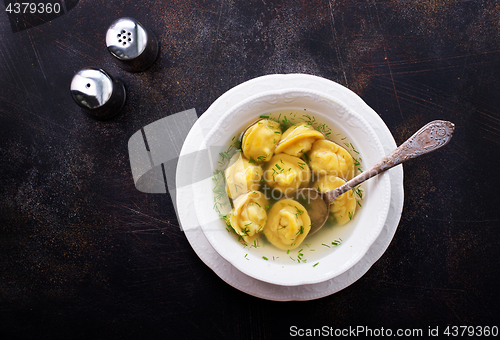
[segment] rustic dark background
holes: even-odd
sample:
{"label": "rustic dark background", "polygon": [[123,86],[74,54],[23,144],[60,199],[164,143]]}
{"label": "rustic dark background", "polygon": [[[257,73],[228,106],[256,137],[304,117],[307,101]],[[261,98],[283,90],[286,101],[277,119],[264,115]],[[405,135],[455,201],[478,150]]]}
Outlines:
{"label": "rustic dark background", "polygon": [[[66,13],[54,18],[10,17],[0,3],[0,330],[3,339],[108,339],[112,338],[161,339],[286,339],[292,324],[306,329],[326,325],[338,328],[360,325],[389,328],[423,328],[451,325],[499,325],[499,238],[500,54],[500,5],[495,1],[442,0],[316,1],[247,0],[109,1],[65,1]],[[405,164],[405,206],[396,235],[385,254],[361,279],[339,293],[314,301],[281,303],[262,300],[243,293],[226,284],[199,259],[180,230],[169,195],[142,194],[134,188],[126,145],[131,134],[161,117],[194,107],[200,115],[229,88],[255,77],[275,73],[308,73],[336,81],[357,93],[383,118],[399,144],[428,121],[440,119],[452,120],[457,126],[454,138],[446,148]],[[85,66],[102,67],[125,83],[128,95],[125,109],[111,121],[95,121],[82,114],[69,95],[69,85],[74,72]],[[158,60],[147,72],[130,74],[117,67],[105,46],[105,33],[111,22],[122,16],[134,16],[157,34],[162,49]]]}

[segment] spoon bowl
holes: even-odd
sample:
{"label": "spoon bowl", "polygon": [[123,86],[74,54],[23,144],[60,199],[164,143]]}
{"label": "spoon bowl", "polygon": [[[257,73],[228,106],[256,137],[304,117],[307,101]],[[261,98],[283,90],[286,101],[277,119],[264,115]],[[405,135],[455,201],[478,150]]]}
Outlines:
{"label": "spoon bowl", "polygon": [[392,152],[368,170],[363,172],[344,184],[334,189],[323,194],[312,188],[308,188],[302,189],[297,192],[297,199],[306,209],[311,219],[311,227],[308,236],[312,235],[322,228],[328,218],[330,210],[330,204],[338,197],[344,193],[354,188],[367,180],[408,160],[436,150],[447,144],[450,141],[454,131],[455,125],[448,121],[436,120],[425,125],[412,136]]}
{"label": "spoon bowl", "polygon": [[311,220],[311,228],[309,232],[308,236],[313,234],[323,226],[328,218],[329,214],[329,208],[330,204],[324,200],[324,195],[317,190],[313,188],[304,188],[297,191],[296,200],[305,208],[308,213]]}

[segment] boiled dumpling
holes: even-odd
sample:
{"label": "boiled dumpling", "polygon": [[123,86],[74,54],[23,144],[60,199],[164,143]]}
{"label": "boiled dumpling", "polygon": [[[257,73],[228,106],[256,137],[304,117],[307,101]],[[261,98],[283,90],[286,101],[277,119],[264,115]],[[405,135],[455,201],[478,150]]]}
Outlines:
{"label": "boiled dumpling", "polygon": [[241,153],[236,153],[230,161],[230,166],[226,168],[225,172],[226,186],[226,191],[229,197],[234,199],[240,195],[251,190],[258,190],[263,174],[263,170],[261,166],[254,163],[250,163]]}
{"label": "boiled dumpling", "polygon": [[315,141],[325,139],[324,135],[320,132],[314,129],[312,126],[305,123],[302,123],[297,125],[293,125],[284,132],[275,150],[275,154],[281,153],[285,153],[294,156],[300,157],[306,152],[310,150],[312,145]]}
{"label": "boiled dumpling", "polygon": [[252,243],[260,234],[266,224],[267,218],[267,214],[266,209],[269,203],[269,201],[265,198],[264,194],[258,191],[252,191],[238,197],[233,203],[234,206],[230,214],[229,222],[236,233],[248,244]]}
{"label": "boiled dumpling", "polygon": [[311,177],[311,173],[307,164],[301,159],[297,157],[282,153],[282,154],[275,154],[267,164],[264,170],[264,178],[268,186],[279,191],[280,193],[288,195],[294,193],[297,189],[308,186]]}
{"label": "boiled dumpling", "polygon": [[353,159],[349,152],[339,145],[329,140],[317,140],[312,146],[311,150],[308,152],[309,164],[314,174],[319,175],[333,175],[349,181],[354,175],[354,164]]}
{"label": "boiled dumpling", "polygon": [[294,249],[300,245],[310,231],[311,221],[309,216],[305,208],[301,204],[294,200],[290,199],[281,199],[273,205],[273,206],[268,212],[268,218],[264,229],[264,233],[267,239],[271,243],[278,248],[283,250]]}
{"label": "boiled dumpling", "polygon": [[275,150],[276,144],[281,140],[281,131],[279,123],[275,121],[267,119],[262,119],[247,129],[242,139],[242,150],[246,158],[254,162],[266,162],[271,158]]}
{"label": "boiled dumpling", "polygon": [[[335,199],[330,205],[330,214],[329,218],[333,223],[338,225],[342,225],[351,220],[354,215],[356,208],[357,202],[353,192],[353,190],[349,190]],[[335,176],[331,175],[326,175],[319,178],[314,185],[314,188],[317,188],[321,192],[325,192],[330,191],[344,184],[345,182],[344,180]]]}

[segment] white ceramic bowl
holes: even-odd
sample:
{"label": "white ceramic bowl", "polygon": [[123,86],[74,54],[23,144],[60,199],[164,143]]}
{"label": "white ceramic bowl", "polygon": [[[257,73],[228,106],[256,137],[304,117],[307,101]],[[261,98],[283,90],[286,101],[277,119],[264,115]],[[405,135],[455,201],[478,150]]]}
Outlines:
{"label": "white ceramic bowl", "polygon": [[[301,246],[289,252],[280,250],[268,243],[263,235],[259,247],[243,247],[234,234],[228,232],[224,223],[214,208],[214,180],[208,179],[194,184],[195,202],[195,212],[205,236],[216,251],[237,269],[254,278],[269,283],[286,286],[320,283],[333,278],[345,272],[361,260],[382,230],[389,210],[391,192],[389,174],[382,174],[362,184],[363,197],[353,219],[343,226],[325,227],[317,233],[306,239]],[[315,127],[330,128],[327,138],[332,140],[345,147],[353,157],[361,159],[361,169],[367,169],[379,161],[384,155],[383,148],[376,134],[364,119],[335,98],[315,91],[299,89],[289,89],[262,93],[241,102],[226,112],[203,141],[203,146],[210,151],[210,158],[197,156],[194,168],[194,177],[205,172],[208,166],[214,171],[220,168],[218,152],[226,150],[247,126],[254,122],[262,115],[284,118],[297,122],[313,119]],[[227,203],[222,209],[225,215],[229,211],[230,207]],[[335,245],[340,240],[341,245]]]}

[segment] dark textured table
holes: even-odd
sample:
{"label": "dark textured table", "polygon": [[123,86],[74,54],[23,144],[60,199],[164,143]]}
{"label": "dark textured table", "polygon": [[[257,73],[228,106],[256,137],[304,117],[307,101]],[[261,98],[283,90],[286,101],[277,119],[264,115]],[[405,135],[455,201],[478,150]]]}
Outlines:
{"label": "dark textured table", "polygon": [[[17,18],[0,7],[0,181],[0,333],[4,339],[94,339],[122,338],[147,339],[282,339],[293,335],[292,325],[305,332],[324,326],[342,330],[362,325],[376,330],[421,329],[424,335],[438,326],[442,335],[447,326],[499,326],[499,190],[500,102],[500,6],[494,1],[272,1],[185,1],[63,1],[62,16]],[[333,80],[353,90],[382,117],[399,144],[426,122],[436,119],[452,120],[457,126],[453,141],[445,148],[404,165],[405,203],[399,227],[387,251],[360,280],[334,295],[307,302],[274,302],[253,297],[229,286],[198,258],[178,225],[170,195],[143,194],[134,187],[126,145],[131,135],[142,127],[161,118],[194,107],[200,116],[223,92],[253,77],[277,73],[306,73]],[[146,72],[132,74],[119,69],[105,47],[105,32],[112,21],[122,16],[134,16],[156,33],[161,45],[159,60]],[[73,74],[84,66],[102,67],[122,81],[128,90],[124,111],[109,121],[96,121],[83,114],[70,97],[69,86]]]}

